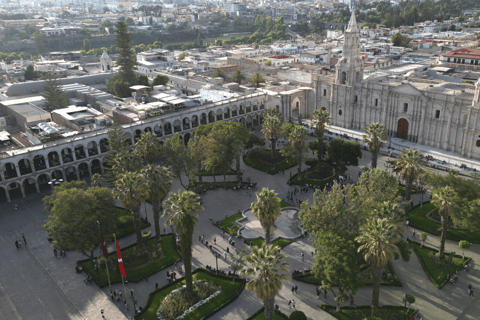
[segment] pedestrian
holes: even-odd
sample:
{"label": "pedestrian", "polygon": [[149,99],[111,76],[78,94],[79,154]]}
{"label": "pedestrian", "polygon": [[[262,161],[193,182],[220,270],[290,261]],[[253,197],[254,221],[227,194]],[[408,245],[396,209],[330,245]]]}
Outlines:
{"label": "pedestrian", "polygon": [[113,295],[116,299],[117,297],[117,295],[115,290],[113,290]]}
{"label": "pedestrian", "polygon": [[296,310],[295,305],[295,301],[296,300],[292,299],[292,309]]}
{"label": "pedestrian", "polygon": [[291,305],[292,301],[290,299],[288,303],[289,309],[291,309]]}
{"label": "pedestrian", "polygon": [[301,254],[302,261],[304,261],[304,254],[302,251]]}
{"label": "pedestrian", "polygon": [[415,238],[416,232],[417,231],[413,230],[412,237],[413,238],[415,239],[416,237]]}
{"label": "pedestrian", "polygon": [[295,294],[295,288],[293,285],[291,290],[292,294]]}
{"label": "pedestrian", "polygon": [[224,255],[225,260],[227,260],[227,253],[225,250]]}
{"label": "pedestrian", "polygon": [[227,247],[227,253],[229,253],[229,247]]}
{"label": "pedestrian", "polygon": [[327,296],[327,291],[328,290],[324,289],[324,296],[325,300]]}
{"label": "pedestrian", "polygon": [[214,244],[216,245],[216,237],[213,237]]}
{"label": "pedestrian", "polygon": [[406,223],[406,227],[408,230],[409,226],[409,220],[407,220]]}
{"label": "pedestrian", "polygon": [[135,296],[134,295],[134,289],[131,289],[131,297]]}
{"label": "pedestrian", "polygon": [[16,249],[17,248],[18,250],[19,246],[19,243],[17,239],[15,242]]}
{"label": "pedestrian", "polygon": [[110,294],[111,296],[112,301],[114,301],[114,297],[113,293]]}
{"label": "pedestrian", "polygon": [[102,319],[105,319],[104,310],[105,309],[101,309],[101,313]]}
{"label": "pedestrian", "polygon": [[18,209],[18,205],[16,203],[15,205],[15,210],[17,210]]}
{"label": "pedestrian", "polygon": [[314,288],[316,289],[316,293],[317,299],[319,299],[320,293],[321,293],[319,288],[318,287]]}
{"label": "pedestrian", "polygon": [[295,294],[297,294],[298,287],[299,286],[295,285]]}
{"label": "pedestrian", "polygon": [[290,179],[292,176],[292,172],[290,172]]}
{"label": "pedestrian", "polygon": [[199,238],[199,242],[203,241],[202,240],[200,235]]}
{"label": "pedestrian", "polygon": [[119,297],[122,298],[122,292],[119,288]]}
{"label": "pedestrian", "polygon": [[155,290],[157,290],[159,285],[157,284],[159,283],[155,283]]}
{"label": "pedestrian", "polygon": [[27,245],[27,243],[26,239],[24,235],[24,233],[22,233],[22,237],[24,241],[24,244]]}
{"label": "pedestrian", "polygon": [[468,291],[469,295],[469,297],[472,296],[470,297],[474,297],[474,289],[472,285],[470,283]]}
{"label": "pedestrian", "polygon": [[354,296],[353,298],[352,294],[350,294],[350,306],[353,306],[354,304]]}

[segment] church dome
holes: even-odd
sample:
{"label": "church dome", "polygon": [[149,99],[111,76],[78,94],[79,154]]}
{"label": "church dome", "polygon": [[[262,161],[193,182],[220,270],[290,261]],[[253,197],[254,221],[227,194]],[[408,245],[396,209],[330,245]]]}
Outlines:
{"label": "church dome", "polygon": [[104,49],[102,56],[101,55],[100,60],[106,60],[110,59],[109,55],[107,54],[105,50]]}

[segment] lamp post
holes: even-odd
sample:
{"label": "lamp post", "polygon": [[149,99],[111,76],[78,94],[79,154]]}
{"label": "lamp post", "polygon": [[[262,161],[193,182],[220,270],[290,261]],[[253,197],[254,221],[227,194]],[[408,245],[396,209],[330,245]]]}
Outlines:
{"label": "lamp post", "polygon": [[147,208],[147,204],[145,201],[145,219],[148,224]]}
{"label": "lamp post", "polygon": [[215,252],[216,266],[216,275],[218,275],[218,256],[217,252]]}
{"label": "lamp post", "polygon": [[404,300],[403,298],[404,306],[404,310],[403,319],[405,320],[406,313],[406,309],[408,294],[404,294]]}

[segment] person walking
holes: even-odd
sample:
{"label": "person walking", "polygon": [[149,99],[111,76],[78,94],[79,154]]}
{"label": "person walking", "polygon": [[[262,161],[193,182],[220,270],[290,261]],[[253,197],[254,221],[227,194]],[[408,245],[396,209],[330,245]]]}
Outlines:
{"label": "person walking", "polygon": [[299,286],[295,285],[295,294],[297,294],[298,287]]}
{"label": "person walking", "polygon": [[302,251],[301,254],[302,261],[304,261],[304,254]]}
{"label": "person walking", "polygon": [[406,223],[406,227],[408,230],[409,226],[409,220],[407,220]]}
{"label": "person walking", "polygon": [[324,289],[324,299],[326,299],[327,295],[327,291],[328,290]]}
{"label": "person walking", "polygon": [[115,299],[116,297],[117,299],[117,295],[115,290],[113,290],[113,293],[112,293]]}
{"label": "person walking", "polygon": [[468,288],[470,289],[468,289],[469,297],[472,296],[470,297],[474,297],[474,289],[472,285],[470,283]]}
{"label": "person walking", "polygon": [[227,253],[229,253],[229,247],[227,247],[226,251],[227,249]]}
{"label": "person walking", "polygon": [[25,245],[27,245],[27,243],[26,239],[24,235],[24,233],[22,233],[22,237]]}
{"label": "person walking", "polygon": [[112,301],[114,301],[114,297],[113,293],[110,293],[110,294]]}
{"label": "person walking", "polygon": [[292,309],[296,310],[295,305],[295,301],[296,300],[292,299]]}
{"label": "person walking", "polygon": [[295,288],[293,285],[291,290],[292,294],[295,294]]}
{"label": "person walking", "polygon": [[17,248],[18,250],[19,246],[19,243],[17,239],[15,242],[16,249]]}
{"label": "person walking", "polygon": [[213,237],[214,244],[216,245],[216,237]]}
{"label": "person walking", "polygon": [[104,310],[105,309],[101,309],[101,315],[102,319],[105,319]]}
{"label": "person walking", "polygon": [[224,258],[227,262],[227,253],[225,250],[224,254]]}
{"label": "person walking", "polygon": [[415,239],[416,237],[416,232],[414,229],[412,233],[412,238]]}
{"label": "person walking", "polygon": [[155,283],[155,290],[157,290],[159,285],[157,284],[159,283]]}
{"label": "person walking", "polygon": [[350,306],[354,306],[354,297],[352,295],[351,293],[349,298],[350,300]]}

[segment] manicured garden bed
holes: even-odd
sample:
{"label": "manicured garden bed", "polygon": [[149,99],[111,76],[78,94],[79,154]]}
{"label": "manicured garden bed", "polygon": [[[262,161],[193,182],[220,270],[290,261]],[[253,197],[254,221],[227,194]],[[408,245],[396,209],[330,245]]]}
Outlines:
{"label": "manicured garden bed", "polygon": [[[128,211],[122,208],[116,208],[116,211],[118,215],[119,219],[117,226],[117,230],[115,233],[118,239],[122,238],[135,232],[135,229],[132,218],[132,214]],[[141,228],[143,229],[148,227],[152,225],[143,218],[141,218]]]}
{"label": "manicured garden bed", "polygon": [[[442,268],[435,267],[434,263],[428,256],[429,252],[438,253],[438,250],[425,246],[421,247],[419,243],[412,241],[408,241],[411,247],[417,256],[425,272],[435,286],[440,289],[446,284],[448,283],[449,279],[448,277],[449,273],[448,266],[445,266]],[[462,256],[458,255],[455,255],[452,261],[451,269],[451,274],[455,273],[456,271],[463,268],[463,262],[471,260],[470,258],[462,259]],[[447,255],[444,260],[447,261]],[[450,254],[449,252],[445,252],[446,254]]]}
{"label": "manicured garden bed", "polygon": [[[216,286],[222,286],[222,293],[213,299],[202,305],[186,316],[184,320],[194,320],[206,319],[236,299],[241,293],[245,285],[245,279],[237,278],[234,283],[230,277],[222,276],[217,276],[203,269],[196,269],[193,273],[193,281],[202,280],[209,282],[213,282]],[[135,316],[135,320],[158,320],[156,313],[161,303],[168,294],[175,289],[185,284],[184,277],[153,292],[149,295],[148,302],[140,315]]]}
{"label": "manicured garden bed", "polygon": [[[123,259],[126,267],[127,280],[130,282],[138,282],[153,274],[154,274],[178,261],[180,257],[173,245],[173,238],[172,234],[162,235],[160,244],[162,253],[159,259],[154,260],[146,265],[136,268],[128,268],[129,263],[126,259],[130,251],[135,249],[136,243],[130,246],[125,247],[121,249],[123,255]],[[105,266],[104,262],[100,264],[99,272],[100,282],[98,284],[97,274],[90,259],[87,259],[76,262],[81,265],[86,273],[91,275],[95,282],[101,287],[108,285],[108,280],[104,266]],[[111,283],[116,283],[121,282],[121,276],[117,269],[118,265],[114,263],[115,264],[109,266],[109,272]],[[116,251],[109,253],[109,259],[116,261]],[[146,242],[146,245],[151,245],[156,244],[156,239],[152,238]]]}
{"label": "manicured garden bed", "polygon": [[[427,218],[427,214],[436,209],[434,205],[428,202],[423,204],[423,209],[419,205],[413,208],[409,213],[409,226],[412,228],[425,231],[438,236],[442,233],[439,231],[441,228],[441,223],[433,221]],[[462,240],[466,240],[473,243],[480,243],[480,232],[474,232],[465,229],[461,229],[447,228],[447,239],[452,240],[458,241]]]}
{"label": "manicured garden bed", "polygon": [[[278,247],[283,248],[285,247],[293,242],[293,240],[280,238],[275,240],[272,243],[273,246],[280,246]],[[251,242],[255,244],[255,246],[259,247],[263,245],[264,245],[265,241],[262,239],[257,239],[253,240],[245,240],[245,243],[249,244]]]}
{"label": "manicured garden bed", "polygon": [[[265,320],[264,308],[263,307],[247,319],[248,320]],[[279,311],[276,311],[274,316],[274,320],[288,320],[288,316]]]}
{"label": "manicured garden bed", "polygon": [[281,205],[280,203],[281,208],[288,207],[294,207],[294,205],[286,202],[282,200],[281,201]]}
{"label": "manicured garden bed", "polygon": [[[306,170],[301,173],[301,178],[299,181],[297,178],[298,174],[293,175],[289,181],[292,184],[298,184],[302,185],[307,184],[311,184],[317,186],[323,186],[328,183],[332,183],[333,179],[339,176],[339,172],[337,168],[333,168],[330,164],[326,163],[322,163],[322,167],[329,168],[328,170],[323,170],[320,174],[315,171],[317,166],[314,166]],[[316,177],[313,179],[309,177]]]}
{"label": "manicured garden bed", "polygon": [[278,150],[275,151],[275,156],[276,162],[273,171],[271,168],[271,150],[261,149],[251,149],[243,159],[245,164],[254,168],[261,171],[271,174],[275,174],[282,170],[288,169],[296,165],[296,161],[287,160],[282,156]]}
{"label": "manicured garden bed", "polygon": [[[321,305],[320,308],[330,314],[334,317],[341,320],[362,320],[370,316],[371,316],[371,306],[344,307],[341,308],[340,312],[336,312],[336,307],[331,305]],[[379,306],[379,312],[378,317],[383,320],[402,320],[405,318],[403,316],[405,308],[402,306]],[[419,310],[408,308],[405,314],[407,319],[411,316],[416,314]]]}
{"label": "manicured garden bed", "polygon": [[[382,286],[399,286],[399,287],[403,286],[399,279],[396,275],[391,263],[389,263],[386,269],[383,273],[381,283]],[[360,272],[359,276],[360,286],[372,286],[371,271],[371,267],[367,266]],[[321,285],[321,279],[316,277],[314,274],[309,274],[305,275],[301,274],[302,275],[294,275],[293,279],[303,282],[312,284],[317,285]],[[388,273],[390,273],[390,279],[388,279]]]}
{"label": "manicured garden bed", "polygon": [[220,221],[216,226],[221,229],[224,227],[226,232],[227,233],[233,236],[237,236],[237,232],[240,227],[239,225],[235,224],[235,220],[236,221],[242,218],[243,216],[241,212],[239,212],[229,217]]}

